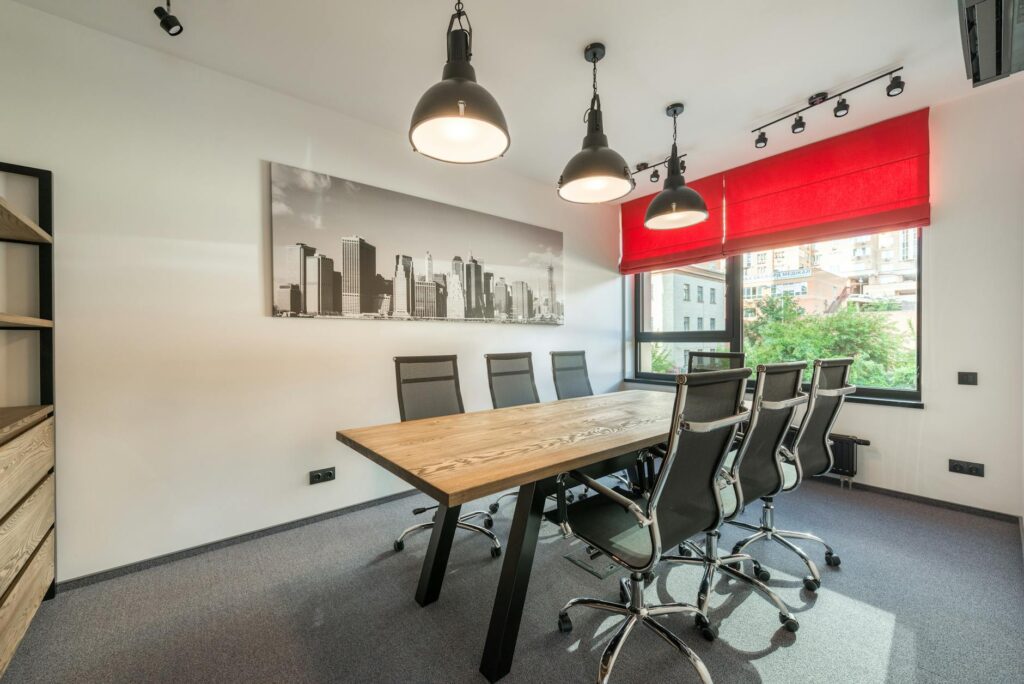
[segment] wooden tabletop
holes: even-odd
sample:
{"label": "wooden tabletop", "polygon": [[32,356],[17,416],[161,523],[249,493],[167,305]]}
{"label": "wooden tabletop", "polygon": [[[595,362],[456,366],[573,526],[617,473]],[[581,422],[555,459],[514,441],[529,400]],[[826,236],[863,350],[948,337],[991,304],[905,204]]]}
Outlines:
{"label": "wooden tabletop", "polygon": [[665,441],[667,437],[674,394],[636,390],[370,427],[337,431],[337,439],[445,505],[454,506]]}

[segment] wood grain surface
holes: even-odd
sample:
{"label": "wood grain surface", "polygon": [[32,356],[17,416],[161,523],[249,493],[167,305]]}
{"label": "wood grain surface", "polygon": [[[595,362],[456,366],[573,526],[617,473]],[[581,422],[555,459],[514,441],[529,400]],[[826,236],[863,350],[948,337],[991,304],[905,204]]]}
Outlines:
{"label": "wood grain surface", "polygon": [[633,390],[594,396],[339,431],[337,439],[440,502],[450,507],[665,441],[667,437],[674,394]]}
{"label": "wood grain surface", "polygon": [[4,597],[0,606],[0,677],[2,677],[39,606],[54,577],[54,546],[53,533],[50,532],[32,559]]}
{"label": "wood grain surface", "polygon": [[29,496],[8,515],[0,526],[0,596],[5,592],[35,550],[54,524],[54,476],[51,474],[31,492]]}
{"label": "wood grain surface", "polygon": [[41,481],[54,464],[54,423],[51,417],[0,447],[0,519],[4,516],[33,488]]}
{"label": "wood grain surface", "polygon": [[0,240],[4,240],[44,244],[52,244],[52,237],[33,221],[17,210],[0,196]]}
{"label": "wood grain surface", "polygon": [[5,443],[52,413],[53,405],[33,405],[31,406],[7,407],[0,407],[0,445]]}

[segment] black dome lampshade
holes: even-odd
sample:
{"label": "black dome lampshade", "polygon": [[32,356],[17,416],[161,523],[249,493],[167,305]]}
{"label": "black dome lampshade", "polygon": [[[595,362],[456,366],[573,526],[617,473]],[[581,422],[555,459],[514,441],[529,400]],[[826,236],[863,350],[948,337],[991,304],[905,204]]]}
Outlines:
{"label": "black dome lampshade", "polygon": [[656,230],[684,228],[700,223],[707,219],[709,214],[705,201],[695,190],[686,186],[682,175],[676,140],[676,119],[683,110],[683,104],[676,103],[667,108],[666,113],[673,118],[673,141],[670,158],[667,163],[667,174],[662,191],[652,200],[647,209],[644,224],[646,228]]}
{"label": "black dome lampshade", "polygon": [[442,73],[442,80],[429,88],[421,97],[414,110],[410,125],[409,138],[414,150],[428,157],[447,162],[468,164],[488,161],[504,155],[510,144],[508,129],[502,110],[493,96],[483,87],[477,83],[475,71],[470,62],[472,54],[472,28],[461,2],[457,2],[447,30],[447,60]]}
{"label": "black dome lampshade", "polygon": [[616,200],[631,192],[636,185],[623,157],[608,146],[608,139],[603,127],[603,115],[596,84],[596,64],[605,55],[605,46],[598,42],[587,46],[584,51],[585,59],[593,64],[594,76],[591,104],[586,116],[587,133],[583,140],[581,151],[575,154],[566,165],[558,183],[558,193],[561,198],[574,203],[602,203]]}

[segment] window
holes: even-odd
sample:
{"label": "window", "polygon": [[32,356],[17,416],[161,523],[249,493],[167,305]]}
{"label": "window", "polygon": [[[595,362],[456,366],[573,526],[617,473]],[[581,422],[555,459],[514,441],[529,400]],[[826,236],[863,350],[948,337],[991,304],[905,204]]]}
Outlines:
{"label": "window", "polygon": [[[855,357],[850,381],[859,387],[855,396],[920,401],[919,300],[921,231],[914,228],[810,244],[741,256],[636,276],[636,375],[654,378],[686,371],[689,352],[700,349],[745,351],[747,365],[846,356]],[[758,267],[770,253],[784,271]],[[697,287],[697,303],[689,303],[689,284]],[[707,304],[702,303],[704,287],[710,292]],[[696,330],[691,330],[690,317],[697,317]],[[888,245],[892,250],[884,256],[881,245]]]}

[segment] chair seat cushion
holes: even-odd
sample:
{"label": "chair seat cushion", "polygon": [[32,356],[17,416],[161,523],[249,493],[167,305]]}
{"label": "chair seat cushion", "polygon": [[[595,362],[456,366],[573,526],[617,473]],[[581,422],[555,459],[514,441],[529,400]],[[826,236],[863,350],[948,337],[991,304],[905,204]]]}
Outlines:
{"label": "chair seat cushion", "polygon": [[[650,530],[639,526],[634,516],[617,503],[598,493],[592,493],[585,499],[576,501],[567,507],[567,519],[575,535],[609,555],[614,555],[630,566],[637,568],[645,567],[649,563],[653,553]],[[643,508],[642,498],[617,487],[616,492],[639,502]],[[547,514],[550,520],[553,517],[551,513]]]}

